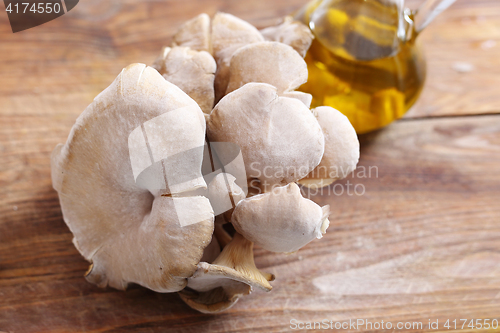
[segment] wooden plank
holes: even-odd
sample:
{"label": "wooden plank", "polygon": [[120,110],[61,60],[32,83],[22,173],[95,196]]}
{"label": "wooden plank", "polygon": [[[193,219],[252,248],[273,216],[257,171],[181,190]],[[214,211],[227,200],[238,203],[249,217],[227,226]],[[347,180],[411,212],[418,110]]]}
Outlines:
{"label": "wooden plank", "polygon": [[[53,146],[65,140],[76,118],[100,91],[109,85],[123,67],[132,62],[151,63],[179,24],[200,12],[212,14],[217,10],[233,13],[262,28],[300,7],[304,0],[288,0],[240,2],[216,0],[176,1],[134,1],[108,2],[85,0],[65,16],[39,27],[15,34],[11,32],[6,15],[0,15],[0,196],[0,330],[20,332],[117,331],[161,331],[198,332],[202,329],[215,332],[290,331],[290,319],[309,321],[326,319],[338,321],[362,318],[374,321],[419,321],[467,318],[498,318],[500,305],[499,236],[500,209],[498,205],[500,190],[500,116],[457,117],[452,119],[403,120],[380,132],[364,136],[360,167],[378,167],[378,178],[351,177],[339,184],[365,186],[366,193],[361,196],[326,194],[315,198],[323,204],[329,203],[337,213],[326,236],[293,255],[275,255],[256,248],[257,266],[278,276],[271,294],[255,293],[245,298],[228,312],[215,316],[202,315],[187,308],[175,294],[158,294],[135,286],[126,292],[100,289],[86,282],[82,276],[88,266],[71,243],[71,235],[62,220],[56,192],[51,188],[49,158]],[[429,62],[429,79],[421,100],[406,118],[498,113],[500,3],[496,0],[459,0],[422,34]],[[457,73],[452,66],[457,61],[471,63],[475,68],[469,73]]]}
{"label": "wooden plank", "polygon": [[[256,248],[256,262],[259,268],[277,275],[271,293],[257,292],[241,300],[233,309],[216,316],[202,315],[190,309],[174,294],[158,294],[136,286],[125,292],[110,289],[102,290],[86,282],[82,276],[88,266],[72,245],[70,233],[62,220],[56,193],[51,189],[48,156],[62,130],[50,131],[59,120],[56,113],[37,118],[30,116],[12,116],[9,129],[0,135],[2,168],[0,239],[0,329],[17,332],[124,331],[162,332],[167,328],[174,332],[197,332],[202,328],[212,332],[289,331],[291,320],[307,321],[363,319],[372,321],[421,322],[466,318],[498,318],[500,305],[500,207],[498,203],[500,192],[500,115],[399,121],[385,130],[362,137],[362,156],[358,171],[373,169],[370,179],[358,173],[330,188],[330,193],[313,196],[320,204],[331,204],[333,211],[329,231],[324,238],[313,242],[294,255],[278,255]],[[356,185],[365,187],[365,195],[348,195],[346,191]],[[339,195],[342,184],[345,194]]]}
{"label": "wooden plank", "polygon": [[[89,0],[81,3],[65,16],[38,27],[12,35],[6,15],[0,16],[0,77],[0,104],[5,113],[36,112],[42,107],[71,113],[74,119],[97,94],[110,84],[122,68],[133,62],[152,63],[162,46],[168,43],[172,34],[181,23],[201,12],[212,14],[219,10],[233,13],[260,27],[271,25],[276,19],[299,8],[304,4],[304,0],[253,1],[251,7],[244,2],[229,2],[220,0],[174,1],[123,1],[114,3]],[[497,93],[500,81],[500,4],[497,0],[458,0],[451,8],[435,20],[421,36],[428,59],[428,80],[421,99],[407,117],[424,117],[438,115],[497,113],[500,109],[500,99]],[[468,74],[455,71],[456,63],[470,64],[473,68]],[[61,104],[57,107],[47,102],[47,97]]]}

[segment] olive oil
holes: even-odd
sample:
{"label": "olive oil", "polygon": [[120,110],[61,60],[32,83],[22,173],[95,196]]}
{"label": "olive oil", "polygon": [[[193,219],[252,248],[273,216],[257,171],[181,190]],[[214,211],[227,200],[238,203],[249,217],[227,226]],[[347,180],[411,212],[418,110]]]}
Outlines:
{"label": "olive oil", "polygon": [[[308,82],[298,89],[313,95],[312,107],[326,105],[334,107],[347,116],[359,134],[368,132],[385,126],[394,120],[402,117],[418,98],[425,79],[425,63],[419,45],[415,42],[416,34],[413,29],[411,13],[406,13],[405,20],[404,36],[398,35],[398,29],[401,23],[398,19],[398,7],[385,5],[382,0],[334,0],[328,2],[328,7],[323,6],[323,15],[314,17],[316,12],[322,8],[317,6],[322,2],[318,0],[310,3],[297,17],[309,26],[314,33],[315,38],[305,58],[309,72]],[[363,56],[370,59],[373,54],[386,54],[387,56],[372,60],[363,60]]]}

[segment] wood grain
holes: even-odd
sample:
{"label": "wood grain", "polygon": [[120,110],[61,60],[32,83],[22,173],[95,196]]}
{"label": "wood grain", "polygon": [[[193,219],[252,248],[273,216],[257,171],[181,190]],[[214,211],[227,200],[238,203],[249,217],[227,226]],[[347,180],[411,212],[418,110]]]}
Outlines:
{"label": "wood grain", "polygon": [[[55,145],[65,140],[76,118],[98,93],[110,83],[123,67],[132,62],[150,63],[180,23],[201,12],[228,11],[262,27],[301,6],[305,1],[289,0],[241,2],[220,0],[194,1],[137,1],[105,2],[86,0],[65,16],[34,29],[12,35],[6,16],[0,13],[0,197],[0,331],[15,332],[255,332],[290,331],[290,319],[302,321],[365,319],[373,321],[418,321],[439,320],[467,318],[500,318],[500,114],[478,115],[500,111],[499,81],[500,3],[496,0],[460,0],[422,34],[429,59],[429,79],[420,103],[402,120],[381,131],[363,136],[360,169],[372,167],[372,177],[366,178],[358,173],[330,188],[330,192],[314,195],[316,202],[331,205],[334,212],[328,234],[293,255],[278,255],[256,248],[256,266],[277,276],[270,293],[255,292],[224,313],[214,316],[200,314],[190,309],[174,294],[159,294],[136,286],[125,292],[109,289],[102,290],[86,282],[83,275],[88,266],[71,243],[71,234],[62,219],[56,192],[51,188],[49,156]],[[457,73],[451,65],[456,61],[472,63],[476,69],[468,73]],[[337,194],[355,186],[364,186],[364,195]]]}
{"label": "wood grain", "polygon": [[500,306],[500,209],[498,201],[500,190],[500,115],[404,121],[390,126],[387,130],[362,137],[362,157],[359,170],[373,166],[378,168],[378,178],[373,168],[371,178],[364,178],[360,173],[341,182],[347,191],[347,182],[364,185],[366,193],[360,196],[338,195],[341,187],[331,188],[332,193],[314,197],[321,204],[329,203],[335,209],[327,236],[292,255],[279,255],[256,249],[257,266],[277,275],[270,294],[257,292],[243,299],[231,311],[215,316],[198,314],[185,306],[175,294],[159,294],[137,287],[124,292],[109,289],[102,290],[86,282],[82,276],[88,266],[71,244],[71,235],[62,221],[56,193],[50,187],[48,157],[35,156],[49,154],[28,144],[24,153],[33,156],[25,170],[37,165],[36,175],[25,173],[14,178],[18,180],[3,190],[17,198],[2,206],[0,230],[0,328],[16,332],[119,331],[123,330],[161,332],[167,327],[174,331],[193,332],[203,330],[216,332],[267,331],[287,331],[291,319],[309,321],[326,319],[338,321],[360,318],[389,321],[420,321],[468,318],[498,318]]}

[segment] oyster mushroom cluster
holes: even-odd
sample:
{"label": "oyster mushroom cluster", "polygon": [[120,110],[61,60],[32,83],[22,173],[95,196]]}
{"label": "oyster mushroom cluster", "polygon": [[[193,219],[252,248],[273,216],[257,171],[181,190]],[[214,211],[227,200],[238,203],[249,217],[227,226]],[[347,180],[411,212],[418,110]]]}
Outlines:
{"label": "oyster mushroom cluster", "polygon": [[[354,170],[359,159],[359,145],[355,131],[345,116],[331,107],[319,107],[310,111],[311,95],[295,90],[307,81],[307,66],[303,59],[313,37],[307,26],[287,18],[280,24],[260,31],[248,23],[229,14],[217,13],[212,19],[203,13],[180,27],[170,46],[164,48],[151,67],[141,64],[133,64],[123,69],[113,83],[95,98],[76,121],[65,144],[56,146],[51,158],[53,186],[59,195],[64,219],[74,236],[74,245],[91,264],[85,279],[99,286],[125,289],[131,282],[159,292],[177,292],[190,307],[205,313],[216,313],[231,307],[242,296],[248,294],[255,288],[270,292],[273,275],[259,270],[254,263],[253,244],[273,252],[288,253],[294,252],[325,233],[329,223],[330,206],[321,207],[301,194],[301,186],[312,187],[325,186]],[[236,155],[240,157],[239,168],[228,165],[217,143],[230,143],[237,147]]]}

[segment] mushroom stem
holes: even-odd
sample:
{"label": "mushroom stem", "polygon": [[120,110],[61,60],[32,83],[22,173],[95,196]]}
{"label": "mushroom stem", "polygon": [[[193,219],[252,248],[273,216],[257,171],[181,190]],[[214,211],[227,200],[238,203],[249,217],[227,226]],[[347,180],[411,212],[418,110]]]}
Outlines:
{"label": "mushroom stem", "polygon": [[212,264],[216,265],[228,267],[243,275],[248,279],[253,281],[253,286],[257,281],[257,286],[263,290],[268,291],[272,289],[271,285],[267,282],[274,280],[274,275],[270,274],[266,277],[256,268],[253,253],[253,242],[246,239],[239,233],[235,233],[232,241],[225,247],[220,255]]}
{"label": "mushroom stem", "polygon": [[253,243],[245,238],[237,232],[230,243],[226,245],[217,259],[211,264],[204,262],[199,262],[197,271],[188,280],[188,288],[179,292],[180,297],[191,307],[203,313],[214,313],[222,311],[234,305],[239,298],[250,293],[253,287],[257,287],[265,291],[270,291],[272,288],[268,281],[274,280],[274,275],[269,273],[262,273],[256,268],[253,256]]}

